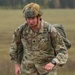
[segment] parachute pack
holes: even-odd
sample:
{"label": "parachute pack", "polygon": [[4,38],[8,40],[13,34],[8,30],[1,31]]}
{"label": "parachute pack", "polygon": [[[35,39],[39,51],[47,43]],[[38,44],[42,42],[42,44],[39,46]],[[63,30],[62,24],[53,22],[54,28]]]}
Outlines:
{"label": "parachute pack", "polygon": [[55,24],[53,25],[60,34],[62,37],[66,47],[68,48],[66,49],[70,49],[71,45],[71,43],[67,38],[66,33],[64,29],[63,25],[57,24]]}
{"label": "parachute pack", "polygon": [[[62,37],[64,42],[67,49],[67,50],[71,48],[71,43],[67,38],[66,33],[63,26],[59,24],[54,24],[52,25],[48,25],[48,29],[49,33],[51,30],[51,26],[55,27],[55,29],[59,32]],[[54,54],[56,57],[57,53],[56,55],[56,50],[54,49]],[[48,38],[50,38],[49,41],[51,38],[50,33],[49,35],[48,33]],[[53,48],[54,48],[53,43],[52,45],[52,41],[51,39],[51,44]]]}

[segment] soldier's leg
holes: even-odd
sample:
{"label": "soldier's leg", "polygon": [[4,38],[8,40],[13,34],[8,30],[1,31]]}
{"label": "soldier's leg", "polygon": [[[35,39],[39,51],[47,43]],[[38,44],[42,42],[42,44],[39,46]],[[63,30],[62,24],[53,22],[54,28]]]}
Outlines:
{"label": "soldier's leg", "polygon": [[57,75],[57,68],[55,68],[47,74],[45,75]]}
{"label": "soldier's leg", "polygon": [[48,75],[57,75],[57,72],[54,72],[52,71],[47,74]]}
{"label": "soldier's leg", "polygon": [[23,73],[20,75],[41,75],[36,72],[32,73]]}
{"label": "soldier's leg", "polygon": [[30,69],[27,70],[27,69],[22,70],[22,75],[40,75],[38,71],[34,68]]}
{"label": "soldier's leg", "polygon": [[32,68],[28,69],[24,68],[23,70],[22,68],[22,75],[40,75],[37,69],[36,68]]}

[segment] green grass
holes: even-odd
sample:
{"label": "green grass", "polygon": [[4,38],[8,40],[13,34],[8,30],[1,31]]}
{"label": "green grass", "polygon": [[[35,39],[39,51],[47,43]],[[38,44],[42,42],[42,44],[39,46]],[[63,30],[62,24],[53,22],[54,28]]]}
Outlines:
{"label": "green grass", "polygon": [[[18,9],[14,10],[12,10],[6,9],[8,10],[2,9],[4,10],[0,9],[0,75],[13,75],[14,71],[14,69],[10,61],[9,52],[10,44],[12,39],[12,35],[14,31],[20,24],[24,23],[25,19],[23,17],[22,10],[16,10]],[[43,20],[45,20],[52,24],[56,24],[55,23],[59,24],[63,24],[63,25],[65,29],[67,34],[67,38],[72,42],[72,47],[69,51],[69,57],[68,61],[64,67],[58,69],[58,75],[75,75],[75,65],[74,67],[75,61],[75,51],[74,53],[75,47],[74,48],[75,44],[75,24],[74,26],[75,22],[75,10],[73,9],[74,10],[70,9],[54,9],[56,10],[52,9],[46,9],[48,10],[43,10],[44,14],[43,12]]]}

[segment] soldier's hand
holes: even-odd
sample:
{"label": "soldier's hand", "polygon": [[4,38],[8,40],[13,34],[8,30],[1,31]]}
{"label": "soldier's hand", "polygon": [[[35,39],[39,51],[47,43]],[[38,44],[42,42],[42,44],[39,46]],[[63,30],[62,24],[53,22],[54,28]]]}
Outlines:
{"label": "soldier's hand", "polygon": [[21,75],[21,70],[19,65],[17,64],[15,64],[15,75],[18,75],[20,73]]}
{"label": "soldier's hand", "polygon": [[51,71],[55,65],[51,63],[49,63],[45,65],[44,69],[48,70],[46,71]]}

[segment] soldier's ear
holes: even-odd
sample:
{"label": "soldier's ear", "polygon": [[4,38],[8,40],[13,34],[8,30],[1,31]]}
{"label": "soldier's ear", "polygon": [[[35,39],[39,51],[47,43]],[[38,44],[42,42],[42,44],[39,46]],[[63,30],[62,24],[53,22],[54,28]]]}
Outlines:
{"label": "soldier's ear", "polygon": [[41,16],[40,16],[38,16],[38,20],[40,20],[41,22],[42,18]]}
{"label": "soldier's ear", "polygon": [[40,18],[40,22],[42,19],[43,18]]}

